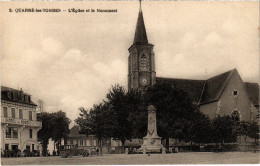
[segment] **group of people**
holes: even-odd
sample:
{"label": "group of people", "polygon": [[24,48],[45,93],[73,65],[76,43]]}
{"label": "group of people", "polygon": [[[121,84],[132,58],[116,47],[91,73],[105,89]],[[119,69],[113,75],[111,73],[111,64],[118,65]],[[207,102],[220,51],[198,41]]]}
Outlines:
{"label": "group of people", "polygon": [[35,157],[40,156],[40,152],[39,150],[35,150],[31,151],[27,149],[26,149],[23,151],[20,150],[20,149],[17,149],[13,150],[1,150],[1,157]]}

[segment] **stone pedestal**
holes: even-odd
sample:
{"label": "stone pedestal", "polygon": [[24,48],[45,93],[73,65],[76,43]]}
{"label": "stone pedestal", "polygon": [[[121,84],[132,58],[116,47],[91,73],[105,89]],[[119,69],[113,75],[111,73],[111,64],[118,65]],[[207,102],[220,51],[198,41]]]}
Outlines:
{"label": "stone pedestal", "polygon": [[161,143],[161,136],[160,138],[157,134],[156,116],[156,110],[154,106],[152,105],[151,104],[148,108],[148,125],[147,134],[143,139],[143,144],[140,149],[137,150],[140,152],[144,152],[144,148],[147,153],[153,152],[157,152],[160,153],[163,146]]}
{"label": "stone pedestal", "polygon": [[166,154],[166,148],[164,146],[162,149],[162,154]]}
{"label": "stone pedestal", "polygon": [[169,148],[169,152],[172,153],[172,148]]}
{"label": "stone pedestal", "polygon": [[143,154],[146,154],[146,149],[145,148],[141,149],[139,149],[143,151]]}
{"label": "stone pedestal", "polygon": [[125,154],[128,154],[129,153],[129,149],[127,147],[125,150]]}

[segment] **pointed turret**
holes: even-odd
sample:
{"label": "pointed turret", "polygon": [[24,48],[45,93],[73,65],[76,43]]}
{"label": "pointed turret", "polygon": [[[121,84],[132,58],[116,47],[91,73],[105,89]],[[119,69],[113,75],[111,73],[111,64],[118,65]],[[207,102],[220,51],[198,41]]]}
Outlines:
{"label": "pointed turret", "polygon": [[145,26],[142,12],[141,7],[140,8],[139,14],[138,18],[136,28],[134,40],[133,44],[148,44],[148,40],[147,38]]}

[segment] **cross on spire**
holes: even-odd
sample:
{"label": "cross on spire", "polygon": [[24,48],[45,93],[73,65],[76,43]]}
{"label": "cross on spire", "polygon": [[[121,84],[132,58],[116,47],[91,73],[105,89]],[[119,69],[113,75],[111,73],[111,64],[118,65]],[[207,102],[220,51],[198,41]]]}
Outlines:
{"label": "cross on spire", "polygon": [[140,4],[140,9],[139,9],[141,12],[141,1],[143,0],[139,0]]}

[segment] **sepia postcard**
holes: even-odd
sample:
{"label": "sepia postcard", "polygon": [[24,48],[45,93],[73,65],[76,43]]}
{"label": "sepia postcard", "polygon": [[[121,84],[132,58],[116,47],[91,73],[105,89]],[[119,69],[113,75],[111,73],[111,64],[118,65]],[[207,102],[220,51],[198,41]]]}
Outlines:
{"label": "sepia postcard", "polygon": [[142,1],[4,1],[0,2],[1,92],[1,165],[112,165],[213,164],[259,164],[259,29],[259,1]]}

